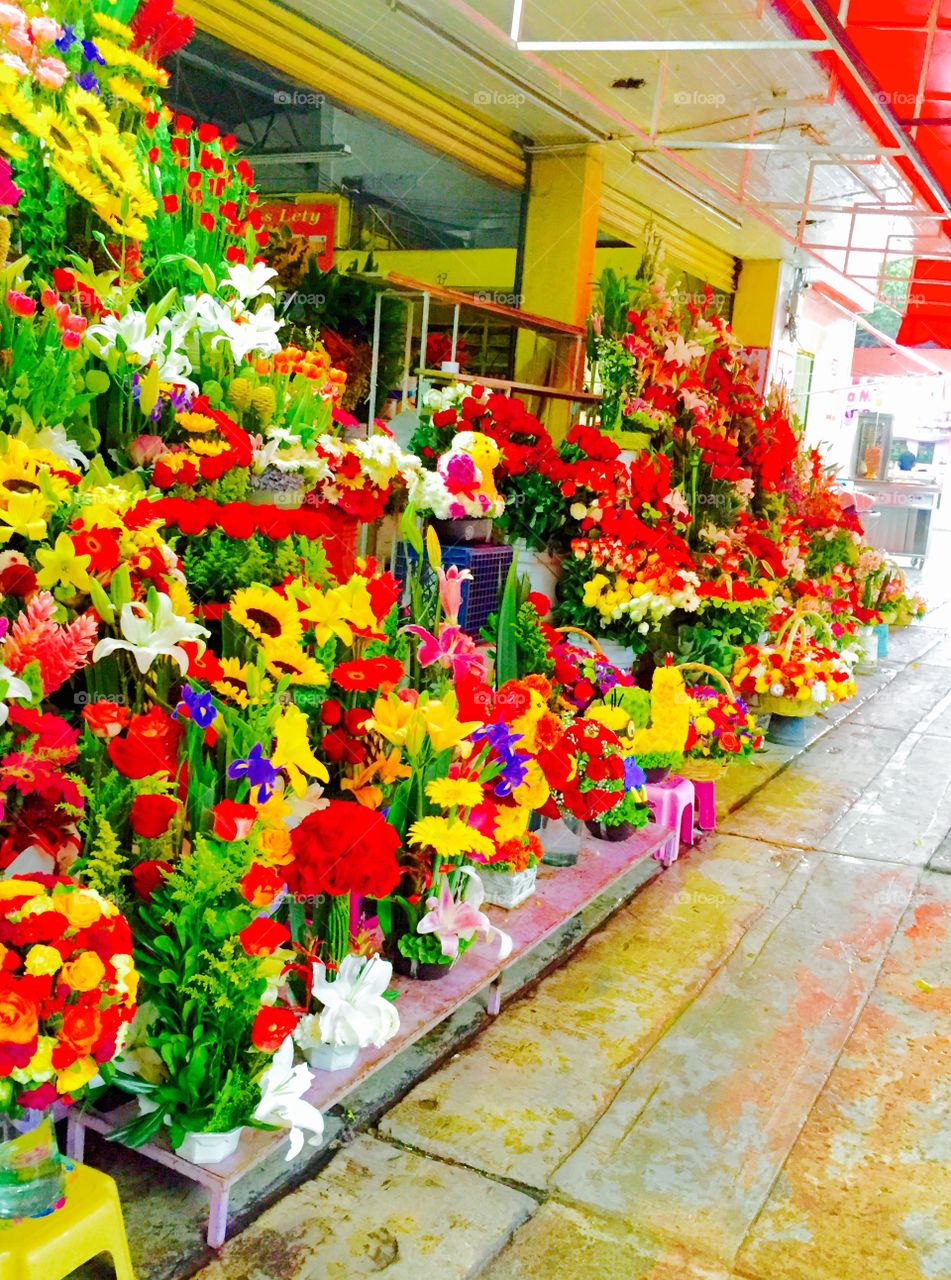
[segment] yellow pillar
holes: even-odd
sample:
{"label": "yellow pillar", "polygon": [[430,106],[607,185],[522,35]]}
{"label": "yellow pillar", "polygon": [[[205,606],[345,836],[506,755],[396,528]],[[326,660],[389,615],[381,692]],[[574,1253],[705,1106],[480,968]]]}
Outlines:
{"label": "yellow pillar", "polygon": [[[583,326],[590,308],[602,189],[603,145],[586,144],[576,147],[537,153],[532,159],[520,304],[521,309]],[[571,368],[556,366],[551,345],[524,333],[519,340],[516,358],[516,378],[522,382],[568,384]]]}
{"label": "yellow pillar", "polygon": [[742,263],[733,305],[732,326],[735,335],[744,346],[769,348],[773,345],[782,291],[782,272],[783,264],[780,260],[762,259],[744,259]]}

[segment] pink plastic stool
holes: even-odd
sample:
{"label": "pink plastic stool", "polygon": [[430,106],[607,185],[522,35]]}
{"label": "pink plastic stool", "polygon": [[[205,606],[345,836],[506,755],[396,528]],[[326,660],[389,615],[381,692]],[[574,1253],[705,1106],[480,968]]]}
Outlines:
{"label": "pink plastic stool", "polygon": [[693,780],[697,810],[696,824],[700,830],[706,832],[716,830],[716,780]]}
{"label": "pink plastic stool", "polygon": [[694,824],[695,796],[693,784],[688,780],[672,774],[662,782],[646,784],[647,799],[655,821],[662,827],[667,828],[670,834],[664,845],[653,856],[666,868],[678,858],[681,844],[692,845],[694,838]]}

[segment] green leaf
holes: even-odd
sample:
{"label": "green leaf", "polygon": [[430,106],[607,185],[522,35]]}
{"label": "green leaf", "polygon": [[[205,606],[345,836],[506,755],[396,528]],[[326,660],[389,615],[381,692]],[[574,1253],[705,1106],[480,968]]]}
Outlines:
{"label": "green leaf", "polygon": [[518,658],[516,630],[518,594],[517,556],[513,556],[513,560],[508,572],[499,607],[495,665],[495,680],[497,688],[508,681],[518,678]]}
{"label": "green leaf", "polygon": [[93,607],[107,625],[115,622],[115,609],[98,580],[90,577],[89,594]]}
{"label": "green leaf", "polygon": [[400,530],[405,541],[416,551],[417,555],[422,556],[423,552],[423,540],[419,527],[416,509],[410,503],[403,512],[400,523]]}

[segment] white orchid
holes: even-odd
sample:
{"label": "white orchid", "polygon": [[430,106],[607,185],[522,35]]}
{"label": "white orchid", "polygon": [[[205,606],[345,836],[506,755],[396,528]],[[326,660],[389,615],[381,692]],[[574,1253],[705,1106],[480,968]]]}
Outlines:
{"label": "white orchid", "polygon": [[321,1112],[302,1097],[312,1085],[313,1074],[306,1065],[293,1065],[293,1041],[289,1036],[275,1054],[260,1080],[261,1100],[252,1117],[259,1123],[289,1128],[290,1144],[286,1159],[290,1161],[299,1154],[304,1144],[304,1130],[309,1131],[308,1145],[319,1146],[323,1138],[324,1122]]}
{"label": "white orchid", "polygon": [[0,727],[4,724],[8,718],[9,710],[5,700],[10,698],[32,702],[33,694],[29,686],[4,665],[0,664]]}
{"label": "white orchid", "polygon": [[399,1028],[399,1016],[394,1004],[383,996],[392,978],[392,965],[378,956],[367,958],[349,954],[342,962],[335,980],[329,982],[324,964],[316,963],[313,968],[313,996],[323,1007],[318,1017],[311,1015],[301,1020],[295,1036],[302,1048],[315,1047],[318,1043],[337,1047],[354,1046],[362,1049],[370,1045],[381,1047],[396,1034]]}
{"label": "white orchid", "polygon": [[166,656],[175,661],[184,676],[188,665],[188,656],[180,646],[182,641],[200,641],[210,634],[207,629],[176,614],[169,596],[163,593],[150,593],[148,603],[134,601],[123,605],[120,614],[120,629],[123,639],[107,638],[99,641],[92,653],[93,663],[118,650],[130,651],[141,674],[145,674],[157,657]]}
{"label": "white orchid", "polygon": [[267,282],[277,276],[277,272],[265,263],[257,262],[250,268],[240,263],[232,266],[226,279],[219,284],[219,290],[229,284],[243,301],[253,300],[265,294],[275,298],[275,291]]}

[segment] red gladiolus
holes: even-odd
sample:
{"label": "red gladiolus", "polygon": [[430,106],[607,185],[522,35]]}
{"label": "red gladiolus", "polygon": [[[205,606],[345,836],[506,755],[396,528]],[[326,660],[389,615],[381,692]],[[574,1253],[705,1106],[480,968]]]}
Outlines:
{"label": "red gladiolus", "polygon": [[130,811],[130,824],[135,834],[143,838],[153,839],[165,834],[180,805],[174,797],[166,795],[138,795],[133,799]]}
{"label": "red gladiolus", "polygon": [[260,916],[239,933],[238,937],[244,949],[249,955],[266,956],[272,954],[290,939],[290,932],[285,926],[264,916]]}
{"label": "red gladiolus", "polygon": [[212,809],[213,821],[213,833],[215,837],[228,841],[243,839],[248,835],[258,815],[258,811],[254,806],[223,799]]}
{"label": "red gladiolus", "polygon": [[263,1053],[275,1053],[297,1026],[297,1016],[291,1011],[285,1008],[264,1006],[258,1012],[253,1023],[251,1033],[252,1044]]}
{"label": "red gladiolus", "polygon": [[132,869],[133,884],[138,895],[146,902],[150,901],[155,890],[163,885],[168,874],[173,870],[168,862],[157,860],[147,860],[139,863]]}

